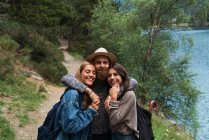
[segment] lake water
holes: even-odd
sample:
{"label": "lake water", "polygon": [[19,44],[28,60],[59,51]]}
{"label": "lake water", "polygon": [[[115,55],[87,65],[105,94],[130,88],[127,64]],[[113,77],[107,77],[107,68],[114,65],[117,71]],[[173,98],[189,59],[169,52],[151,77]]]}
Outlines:
{"label": "lake water", "polygon": [[179,31],[175,31],[173,32],[175,36],[175,37],[179,38],[182,36],[190,37],[193,39],[194,45],[190,50],[191,54],[191,61],[189,69],[191,72],[197,74],[194,78],[194,86],[201,91],[201,94],[198,100],[197,106],[198,114],[198,120],[200,125],[200,129],[198,131],[196,140],[209,140],[209,114],[208,116],[209,108],[209,29],[205,29],[203,30],[195,30],[187,31],[183,30]]}

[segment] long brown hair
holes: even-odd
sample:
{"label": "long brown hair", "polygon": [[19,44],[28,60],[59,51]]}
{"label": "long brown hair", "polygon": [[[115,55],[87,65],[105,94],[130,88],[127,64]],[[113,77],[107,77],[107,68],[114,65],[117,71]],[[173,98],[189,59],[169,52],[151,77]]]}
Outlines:
{"label": "long brown hair", "polygon": [[[82,79],[81,78],[81,74],[84,69],[87,65],[92,65],[92,64],[86,61],[84,61],[80,66],[76,73],[75,77],[81,82],[83,83]],[[84,93],[83,96],[82,106],[84,110],[88,108],[88,107],[92,102],[90,98],[87,94]]]}
{"label": "long brown hair", "polygon": [[129,90],[130,90],[130,83],[128,75],[126,70],[121,64],[117,63],[113,64],[110,68],[114,69],[121,77],[122,79],[122,85],[124,89],[123,93],[124,92],[125,92]]}

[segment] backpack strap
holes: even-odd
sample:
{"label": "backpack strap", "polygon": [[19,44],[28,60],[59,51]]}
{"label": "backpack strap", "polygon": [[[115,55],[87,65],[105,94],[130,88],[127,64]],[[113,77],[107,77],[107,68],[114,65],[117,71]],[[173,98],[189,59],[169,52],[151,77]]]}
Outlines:
{"label": "backpack strap", "polygon": [[123,93],[116,99],[119,100],[124,96],[126,92],[131,91],[131,89],[129,90],[121,92]]}
{"label": "backpack strap", "polygon": [[122,94],[116,99],[119,100],[124,96],[126,92],[122,92]]}
{"label": "backpack strap", "polygon": [[65,94],[66,93],[68,93],[66,92],[70,90],[74,88],[68,87],[67,87],[62,95],[61,94],[60,101],[62,99]]}

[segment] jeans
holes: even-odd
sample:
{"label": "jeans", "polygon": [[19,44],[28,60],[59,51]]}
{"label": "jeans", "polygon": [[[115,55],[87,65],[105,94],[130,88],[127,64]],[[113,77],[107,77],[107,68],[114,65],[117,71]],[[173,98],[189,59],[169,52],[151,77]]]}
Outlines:
{"label": "jeans", "polygon": [[118,132],[112,132],[111,138],[113,139],[111,140],[137,140],[136,136],[133,134],[135,133],[133,133],[126,135],[123,134]]}

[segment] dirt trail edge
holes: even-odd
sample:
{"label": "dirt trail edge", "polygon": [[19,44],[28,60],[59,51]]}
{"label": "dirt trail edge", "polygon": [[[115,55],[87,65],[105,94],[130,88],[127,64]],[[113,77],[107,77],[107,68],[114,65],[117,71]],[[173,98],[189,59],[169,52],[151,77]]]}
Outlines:
{"label": "dirt trail edge", "polygon": [[[41,106],[34,111],[33,112],[29,112],[30,119],[30,123],[29,123],[23,127],[19,127],[17,122],[19,122],[17,120],[13,120],[11,123],[15,130],[16,134],[16,140],[36,140],[37,138],[37,132],[38,128],[43,122],[48,112],[56,102],[58,102],[62,93],[63,93],[65,89],[66,88],[57,86],[51,85],[46,85],[47,91],[48,91],[47,95],[47,99],[41,104]],[[79,67],[82,62],[82,60],[78,60],[72,57],[66,50],[68,46],[68,42],[65,40],[60,40],[61,44],[60,48],[62,51],[64,55],[64,62],[62,62],[63,64],[67,69],[69,74],[75,74],[75,73]]]}

